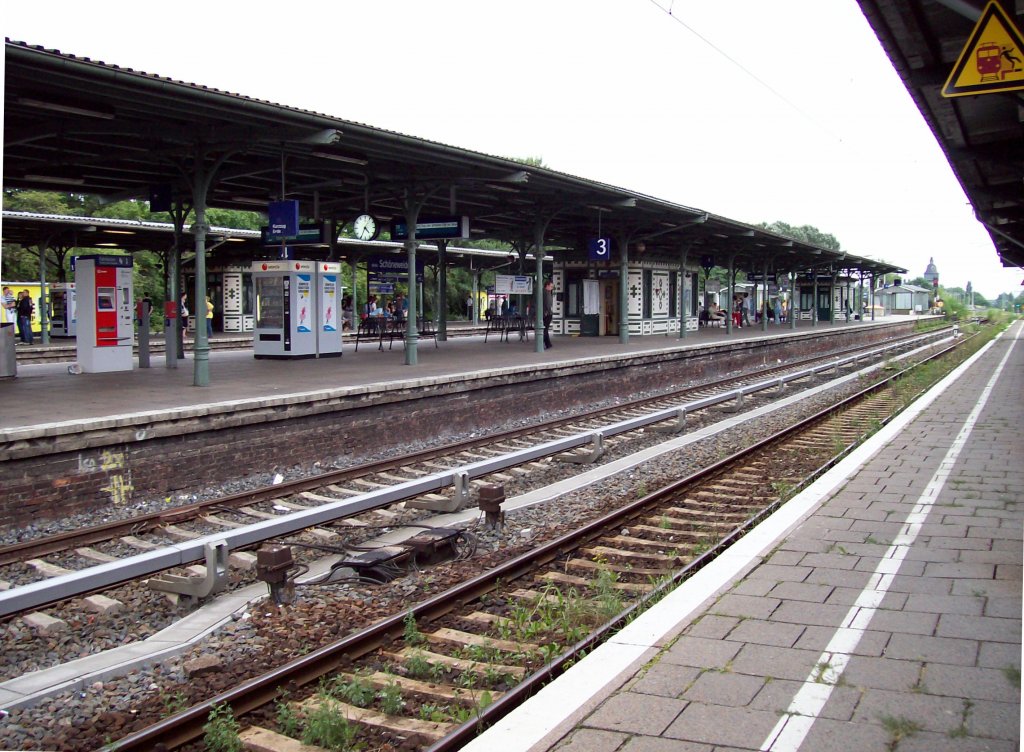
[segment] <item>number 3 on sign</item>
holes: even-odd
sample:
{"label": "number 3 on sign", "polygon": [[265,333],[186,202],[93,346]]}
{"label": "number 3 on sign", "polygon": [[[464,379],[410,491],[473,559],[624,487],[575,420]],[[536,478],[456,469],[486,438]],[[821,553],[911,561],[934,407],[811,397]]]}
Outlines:
{"label": "number 3 on sign", "polygon": [[595,261],[606,261],[610,259],[611,238],[602,237],[588,240],[588,260]]}

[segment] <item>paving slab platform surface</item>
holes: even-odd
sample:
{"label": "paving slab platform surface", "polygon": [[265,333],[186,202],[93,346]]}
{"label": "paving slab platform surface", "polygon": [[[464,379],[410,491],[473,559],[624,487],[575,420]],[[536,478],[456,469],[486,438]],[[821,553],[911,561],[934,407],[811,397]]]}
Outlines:
{"label": "paving slab platform surface", "polygon": [[[163,355],[151,357],[151,368],[121,372],[69,375],[68,364],[19,364],[16,379],[0,379],[0,436],[46,425],[52,431],[70,431],[75,421],[102,421],[109,427],[145,415],[179,410],[179,417],[193,417],[213,411],[230,411],[259,403],[263,406],[301,402],[323,394],[363,393],[401,384],[413,388],[469,375],[527,368],[551,368],[593,360],[685,347],[698,348],[764,337],[798,336],[905,322],[905,317],[892,316],[877,321],[820,323],[815,327],[800,321],[795,331],[786,325],[744,327],[728,334],[723,327],[705,327],[681,340],[678,334],[633,336],[624,345],[615,337],[553,336],[554,348],[537,353],[532,331],[524,343],[515,333],[505,342],[496,335],[455,337],[440,343],[421,338],[417,345],[417,364],[406,366],[402,343],[360,342],[356,352],[354,339],[346,338],[341,357],[319,359],[255,360],[251,350],[209,352],[209,386],[194,387],[194,362],[190,351],[174,370],[166,368]],[[459,326],[449,325],[454,335]]]}
{"label": "paving slab platform surface", "polygon": [[1018,323],[898,420],[763,523],[738,544],[465,748],[468,752],[526,750],[569,752],[708,752],[720,750],[1015,751],[1021,748],[1021,699],[1022,529],[1024,525],[1024,341],[1024,324]]}

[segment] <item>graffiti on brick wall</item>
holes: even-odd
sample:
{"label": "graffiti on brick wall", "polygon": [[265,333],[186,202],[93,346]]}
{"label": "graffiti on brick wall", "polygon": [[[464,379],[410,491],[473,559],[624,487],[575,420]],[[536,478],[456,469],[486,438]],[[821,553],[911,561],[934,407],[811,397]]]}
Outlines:
{"label": "graffiti on brick wall", "polygon": [[134,489],[130,470],[127,465],[126,455],[122,451],[106,449],[101,452],[99,459],[79,455],[79,473],[86,473],[104,472],[107,477],[107,485],[100,487],[108,496],[111,502],[116,505],[122,505],[130,501]]}

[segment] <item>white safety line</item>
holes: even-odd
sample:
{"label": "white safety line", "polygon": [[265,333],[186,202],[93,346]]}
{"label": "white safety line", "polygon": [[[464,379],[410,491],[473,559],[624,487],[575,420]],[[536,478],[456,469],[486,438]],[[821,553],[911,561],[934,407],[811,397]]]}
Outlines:
{"label": "white safety line", "polygon": [[885,553],[868,582],[848,612],[788,708],[758,749],[767,752],[796,752],[802,745],[813,724],[826,704],[877,610],[888,592],[901,565],[919,534],[929,512],[936,501],[992,392],[1020,336],[1019,330],[942,461],[904,522],[900,532]]}

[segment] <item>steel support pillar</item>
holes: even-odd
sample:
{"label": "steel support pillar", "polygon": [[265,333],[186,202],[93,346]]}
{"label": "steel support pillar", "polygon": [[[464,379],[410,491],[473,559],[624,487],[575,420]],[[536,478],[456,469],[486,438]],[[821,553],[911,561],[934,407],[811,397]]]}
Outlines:
{"label": "steel support pillar", "polygon": [[406,200],[404,213],[408,230],[408,238],[405,244],[409,274],[408,294],[409,298],[409,314],[406,320],[405,351],[405,357],[404,361],[406,365],[418,365],[417,349],[418,333],[417,326],[418,292],[416,282],[416,229],[418,221],[418,217],[423,201],[419,199],[410,199]]}

